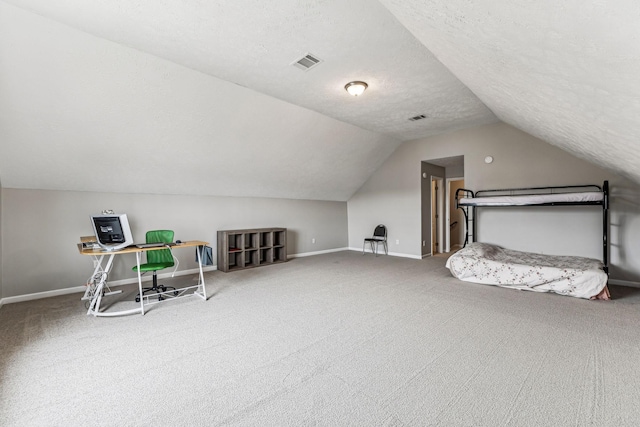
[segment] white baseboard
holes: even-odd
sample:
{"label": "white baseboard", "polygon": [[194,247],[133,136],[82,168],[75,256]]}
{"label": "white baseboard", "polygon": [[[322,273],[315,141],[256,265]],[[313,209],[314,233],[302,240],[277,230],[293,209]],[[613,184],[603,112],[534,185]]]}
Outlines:
{"label": "white baseboard", "polygon": [[[67,288],[21,295],[11,297],[7,297],[0,299],[0,308],[5,304],[16,303],[76,293],[80,293],[86,291],[86,286],[83,285]],[[348,250],[345,246],[344,248],[339,248],[327,250],[289,255],[289,259],[293,258],[304,257]],[[109,287],[115,287],[133,284],[137,283],[137,278],[133,278],[111,281],[109,281]],[[195,268],[193,269],[177,271],[173,277],[198,274],[199,269]],[[172,277],[172,273],[159,273],[157,278],[162,279]],[[203,268],[203,272],[213,271],[217,270],[217,266],[208,266]],[[152,276],[142,276],[142,283],[152,281]]]}
{"label": "white baseboard", "polygon": [[311,252],[294,254],[290,254],[287,258],[289,259],[312,256],[330,253],[338,252],[348,250],[350,249],[346,247],[342,247],[344,248],[339,248],[324,250]]}
{"label": "white baseboard", "polygon": [[[21,302],[75,293],[85,292],[86,287],[83,285],[73,287],[49,291],[33,293],[10,297],[0,298],[0,308],[5,304]],[[362,252],[362,248],[346,247],[333,249],[311,252],[288,255],[289,259],[312,256],[349,250],[353,251]],[[193,269],[177,271],[173,276],[171,272],[158,274],[158,278],[162,279],[171,277],[198,274],[199,269],[195,268]],[[608,284],[640,288],[640,282],[613,279],[609,279]],[[138,278],[130,278],[114,281],[110,281],[109,286],[114,287],[135,284]],[[420,260],[426,257],[432,256],[432,254],[428,254],[420,256],[408,254],[389,252],[388,255],[393,256]],[[218,266],[208,266],[203,268],[203,272],[216,271]],[[142,281],[147,282],[152,280],[152,276],[143,276]],[[366,248],[365,253],[373,254],[370,248]]]}
{"label": "white baseboard", "polygon": [[609,284],[616,285],[625,286],[629,287],[640,288],[640,282],[630,281],[621,280],[613,279],[609,279],[608,282]]}
{"label": "white baseboard", "polygon": [[[415,259],[422,259],[422,257],[417,255],[406,254],[402,253],[388,252],[387,256],[392,256],[408,258]],[[358,248],[350,247],[349,250],[354,251],[362,252],[362,248]],[[371,248],[365,248],[365,253],[370,253],[370,254],[374,253],[369,249]],[[385,255],[383,250],[380,252],[378,252],[378,255]]]}
{"label": "white baseboard", "polygon": [[79,286],[49,291],[34,293],[15,296],[11,297],[7,297],[2,299],[2,304],[6,304],[22,302],[39,299],[52,297],[74,293],[79,293],[85,291],[86,287],[84,286]]}
{"label": "white baseboard", "polygon": [[[83,285],[67,288],[8,297],[0,299],[0,307],[5,304],[15,303],[52,297],[75,293],[80,293],[86,291],[86,286]],[[340,248],[311,252],[288,255],[289,259],[323,254],[348,250],[348,247]],[[196,268],[194,269],[177,271],[175,274],[170,273],[159,273],[157,278],[161,279],[178,276],[197,274],[200,270]],[[133,284],[137,283],[137,278],[133,278],[111,281],[109,281],[109,287],[115,287]],[[208,266],[203,268],[203,272],[213,271],[217,270],[217,266]],[[152,281],[152,276],[142,276],[142,283]]]}
{"label": "white baseboard", "polygon": [[[27,294],[4,298],[0,299],[0,308],[5,304],[15,303],[52,297],[76,293],[80,293],[86,291],[86,286],[82,285],[73,287],[49,291]],[[340,248],[311,252],[294,254],[288,255],[288,259],[311,256],[348,250],[350,248],[345,247]],[[177,271],[175,274],[169,273],[159,273],[158,278],[160,279],[172,277],[189,275],[198,273],[200,269],[194,269]],[[108,282],[110,287],[115,287],[133,284],[137,283],[137,278],[133,278],[111,281]],[[203,272],[213,271],[217,270],[217,266],[208,266],[203,268]],[[152,281],[152,276],[142,276],[142,283]]]}
{"label": "white baseboard", "polygon": [[[27,294],[11,297],[2,298],[0,301],[0,308],[4,304],[14,303],[40,299],[69,294],[74,293],[80,293],[85,291],[86,287],[85,285],[49,291]],[[200,273],[198,268],[178,271],[173,274],[171,272],[158,274],[159,279],[196,274]],[[128,278],[130,279],[125,279],[107,282],[110,287],[114,287],[138,283],[137,282],[137,278]],[[203,268],[203,272],[205,272],[217,270],[217,266],[208,266]],[[142,283],[152,281],[152,276],[142,276]]]}

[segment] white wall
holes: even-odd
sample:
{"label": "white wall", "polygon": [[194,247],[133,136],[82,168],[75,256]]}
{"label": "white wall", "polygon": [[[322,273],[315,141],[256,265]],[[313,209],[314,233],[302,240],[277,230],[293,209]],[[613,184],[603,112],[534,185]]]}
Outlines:
{"label": "white wall", "polygon": [[[4,188],[1,193],[2,269],[3,298],[76,287],[84,284],[93,271],[90,257],[79,255],[76,245],[80,237],[93,234],[89,216],[109,208],[118,213],[127,213],[136,241],[144,241],[145,231],[152,229],[174,229],[176,239],[209,241],[214,250],[214,261],[216,256],[216,231],[224,229],[267,227],[288,227],[288,254],[301,254],[347,247],[347,229],[346,202],[309,201],[286,199],[144,195],[44,190],[28,190]],[[136,277],[130,268],[135,264],[134,256],[124,255],[116,263],[109,279],[116,280]],[[174,251],[180,262],[180,270],[196,269],[195,251],[185,249]],[[310,243],[313,237],[317,243]]]}
{"label": "white wall", "polygon": [[[422,161],[460,155],[464,155],[465,187],[473,190],[497,188],[579,184],[591,183],[600,185],[607,178],[612,186],[611,207],[611,277],[619,280],[640,281],[640,267],[634,260],[640,259],[640,246],[633,241],[640,235],[640,188],[621,177],[575,157],[534,137],[505,124],[494,124],[404,143],[371,177],[348,202],[349,234],[349,246],[357,248],[376,223],[387,223],[389,230],[390,252],[418,258],[421,252],[421,215],[420,170]],[[584,255],[600,258],[602,242],[601,210],[588,208],[572,212],[577,208],[557,208],[541,215],[533,209],[518,211],[509,210],[483,211],[478,218],[479,240],[489,241],[515,249],[558,254]],[[494,156],[494,162],[490,164],[483,163],[487,155]]]}
{"label": "white wall", "polygon": [[2,240],[3,242],[2,233],[2,192],[3,192],[2,187],[0,182],[0,306],[2,305],[3,293],[3,284],[2,275],[3,267],[2,269],[3,264],[2,251]]}

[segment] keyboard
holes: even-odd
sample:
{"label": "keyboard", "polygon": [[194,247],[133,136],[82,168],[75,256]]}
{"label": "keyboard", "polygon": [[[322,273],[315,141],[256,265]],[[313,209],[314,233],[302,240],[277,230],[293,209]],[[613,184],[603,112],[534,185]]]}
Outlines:
{"label": "keyboard", "polygon": [[146,243],[136,244],[135,246],[138,248],[147,248],[162,247],[167,245],[166,243],[158,242],[154,243]]}

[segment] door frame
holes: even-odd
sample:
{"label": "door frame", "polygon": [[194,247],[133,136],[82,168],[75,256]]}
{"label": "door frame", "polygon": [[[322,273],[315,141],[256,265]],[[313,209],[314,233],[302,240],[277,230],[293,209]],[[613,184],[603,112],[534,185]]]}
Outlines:
{"label": "door frame", "polygon": [[447,196],[446,211],[446,218],[445,237],[446,241],[445,250],[447,253],[451,251],[451,247],[450,243],[451,239],[450,230],[450,217],[451,213],[450,206],[456,195],[451,193],[451,181],[464,181],[464,176],[462,177],[456,177],[446,178],[446,192]]}
{"label": "door frame", "polygon": [[432,256],[438,253],[443,253],[444,240],[445,236],[444,229],[444,222],[445,212],[444,207],[445,179],[442,177],[431,175],[430,184],[432,189],[435,181],[437,189],[434,198],[432,193],[431,208],[431,229],[434,230],[434,225],[433,221],[434,215],[434,209],[437,209],[437,218],[435,226],[436,234],[436,241],[439,243],[435,251],[433,247],[433,240],[434,236],[432,234],[430,243],[432,248],[431,252]]}

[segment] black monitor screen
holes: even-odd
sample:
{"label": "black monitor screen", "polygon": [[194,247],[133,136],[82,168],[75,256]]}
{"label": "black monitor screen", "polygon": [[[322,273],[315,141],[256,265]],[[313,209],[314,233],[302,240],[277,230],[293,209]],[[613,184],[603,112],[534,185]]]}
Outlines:
{"label": "black monitor screen", "polygon": [[94,218],[98,241],[104,244],[123,243],[125,242],[125,238],[120,221],[120,217],[114,217]]}
{"label": "black monitor screen", "polygon": [[126,214],[102,214],[100,215],[92,215],[91,218],[95,235],[100,246],[104,249],[110,251],[122,249],[134,243],[127,216]]}

